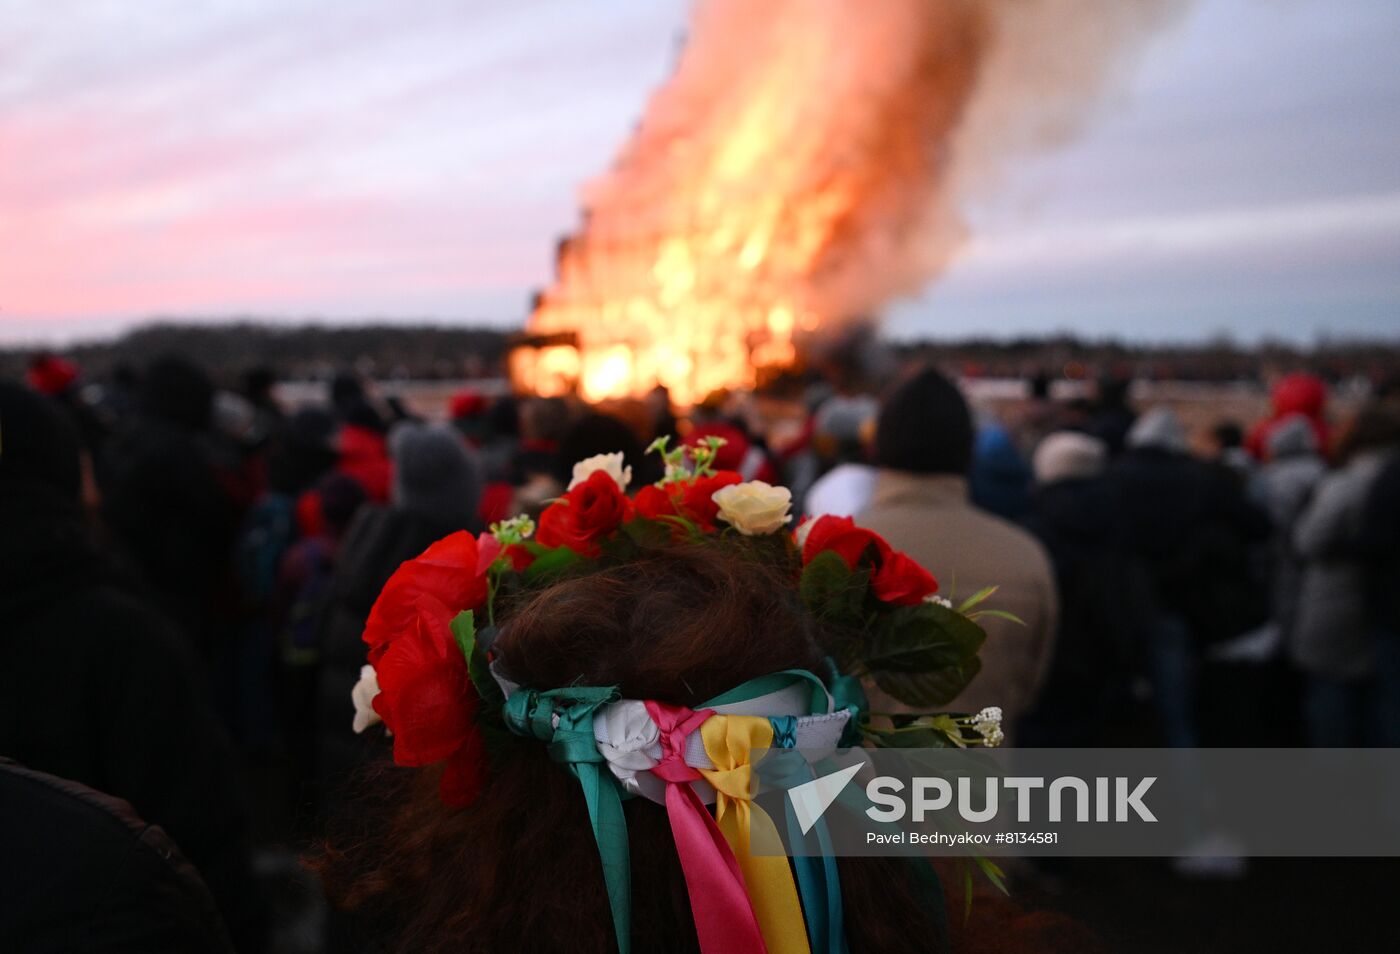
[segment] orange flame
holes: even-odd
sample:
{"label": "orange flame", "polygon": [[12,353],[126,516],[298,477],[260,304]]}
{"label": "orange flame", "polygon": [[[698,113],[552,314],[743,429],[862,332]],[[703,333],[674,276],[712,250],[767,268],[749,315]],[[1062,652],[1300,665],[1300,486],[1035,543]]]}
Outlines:
{"label": "orange flame", "polygon": [[[1022,61],[1013,38],[1064,37],[1066,21],[1109,33],[1100,14],[1064,17],[1080,0],[699,0],[689,39],[672,77],[652,98],[639,127],[609,172],[585,189],[583,226],[560,245],[555,283],[541,298],[526,327],[531,334],[573,336],[577,342],[514,351],[510,370],[517,388],[544,395],[576,392],[589,401],[641,395],[660,383],[679,405],[693,404],[715,388],[751,387],[763,371],[791,366],[807,336],[844,320],[865,317],[892,297],[916,291],[945,264],[965,232],[950,195],[969,169],[952,170],[955,146],[962,166],[986,164],[960,127],[975,86],[986,86],[988,51],[1009,77]],[[1056,43],[1062,59],[1034,61],[1059,82],[1093,59],[1084,43]],[[977,131],[1005,126],[1016,110],[999,101],[983,108],[980,92]],[[989,50],[1003,31],[1014,41]],[[1158,7],[1173,0],[1147,0],[1142,6]]]}

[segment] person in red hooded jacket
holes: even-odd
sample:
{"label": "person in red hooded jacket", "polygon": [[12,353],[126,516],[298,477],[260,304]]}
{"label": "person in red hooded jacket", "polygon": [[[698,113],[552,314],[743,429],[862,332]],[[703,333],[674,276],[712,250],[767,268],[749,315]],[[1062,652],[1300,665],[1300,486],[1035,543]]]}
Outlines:
{"label": "person in red hooded jacket", "polygon": [[1255,459],[1265,459],[1268,438],[1273,429],[1283,420],[1293,415],[1301,415],[1308,419],[1317,439],[1317,446],[1326,454],[1330,447],[1330,429],[1325,417],[1327,390],[1325,383],[1316,376],[1303,371],[1284,376],[1276,383],[1272,392],[1272,414],[1254,426],[1245,443],[1246,448]]}

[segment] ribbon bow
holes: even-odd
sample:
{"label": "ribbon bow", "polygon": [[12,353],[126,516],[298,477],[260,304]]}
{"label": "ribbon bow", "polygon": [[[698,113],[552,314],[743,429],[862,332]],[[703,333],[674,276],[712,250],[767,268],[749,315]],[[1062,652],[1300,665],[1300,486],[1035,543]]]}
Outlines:
{"label": "ribbon bow", "polygon": [[779,855],[753,855],[750,838],[756,831],[768,846],[781,844],[770,816],[752,801],[752,750],[771,748],[774,734],[770,720],[764,716],[716,715],[701,725],[702,741],[715,769],[699,771],[717,792],[716,821],[738,861],[767,949],[774,954],[810,954],[802,911],[786,857]]}
{"label": "ribbon bow", "polygon": [[724,837],[690,783],[702,779],[701,773],[684,762],[686,738],[713,715],[713,710],[694,711],[649,700],[644,703],[659,729],[662,757],[651,772],[666,782],[665,804],[685,877],[702,954],[765,954],[764,939],[745,888],[742,872]]}
{"label": "ribbon bow", "polygon": [[606,759],[596,746],[593,723],[597,709],[620,698],[617,687],[575,687],[543,691],[517,689],[507,698],[503,710],[504,720],[513,733],[546,741],[551,758],[565,765],[582,787],[598,849],[620,954],[629,954],[631,941],[630,920],[630,867],[628,835],[617,782],[602,766]]}

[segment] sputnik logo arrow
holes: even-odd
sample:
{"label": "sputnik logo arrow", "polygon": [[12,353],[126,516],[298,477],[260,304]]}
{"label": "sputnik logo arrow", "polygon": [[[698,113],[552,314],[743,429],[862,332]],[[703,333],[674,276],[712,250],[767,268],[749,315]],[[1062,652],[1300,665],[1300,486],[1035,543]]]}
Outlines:
{"label": "sputnik logo arrow", "polygon": [[859,762],[851,766],[790,789],[789,794],[802,834],[807,834],[865,764]]}

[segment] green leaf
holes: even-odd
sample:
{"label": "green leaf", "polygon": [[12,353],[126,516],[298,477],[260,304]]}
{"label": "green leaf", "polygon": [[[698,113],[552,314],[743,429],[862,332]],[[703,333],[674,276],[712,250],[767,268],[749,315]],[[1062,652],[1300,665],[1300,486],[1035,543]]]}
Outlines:
{"label": "green leaf", "polygon": [[802,571],[799,587],[801,598],[809,610],[820,619],[857,627],[861,626],[863,605],[869,584],[869,572],[865,570],[852,571],[840,556],[830,551],[823,551],[815,556]]}
{"label": "green leaf", "polygon": [[994,594],[999,587],[995,585],[991,585],[983,588],[967,598],[955,608],[958,613],[966,615],[969,610],[983,602]]}
{"label": "green leaf", "polygon": [[945,732],[932,726],[920,726],[897,730],[887,730],[864,726],[862,731],[878,748],[905,748],[924,749],[957,747]]}
{"label": "green leaf", "polygon": [[479,711],[483,715],[500,712],[504,697],[489,668],[489,662],[477,639],[474,614],[471,610],[460,612],[452,621],[450,627],[455,640],[467,663],[468,674],[481,701]]}
{"label": "green leaf", "polygon": [[901,607],[882,617],[862,657],[865,666],[879,687],[900,702],[917,707],[946,705],[961,692],[981,668],[977,653],[986,636],[979,626],[962,615],[939,604],[923,603],[915,606]]}
{"label": "green leaf", "polygon": [[1024,621],[1017,616],[1007,611],[1002,610],[990,609],[978,611],[969,615],[969,619],[975,620],[985,617],[992,617],[1006,620],[1021,626],[1026,625]]}
{"label": "green leaf", "polygon": [[470,664],[476,641],[474,611],[466,610],[459,613],[450,623],[450,627],[457,645],[462,653],[465,661]]}
{"label": "green leaf", "polygon": [[536,545],[539,549],[531,548],[531,552],[536,554],[536,559],[520,574],[525,580],[532,583],[553,575],[557,575],[579,563],[582,559],[579,554],[564,546],[549,548]]}
{"label": "green leaf", "polygon": [[[640,547],[655,547],[664,545],[672,538],[671,527],[661,521],[638,517],[622,525],[621,530],[624,535]],[[677,521],[689,529],[693,529],[693,525],[679,517],[668,518]],[[668,520],[663,516],[662,520]]]}
{"label": "green leaf", "polygon": [[973,902],[973,882],[971,866],[964,862],[962,866],[964,878],[964,896],[965,900],[964,909],[964,925],[969,921]]}
{"label": "green leaf", "polygon": [[1009,896],[1009,891],[1004,882],[1004,873],[996,864],[986,857],[978,856],[973,856],[973,860],[982,871],[989,881],[1005,895]]}

